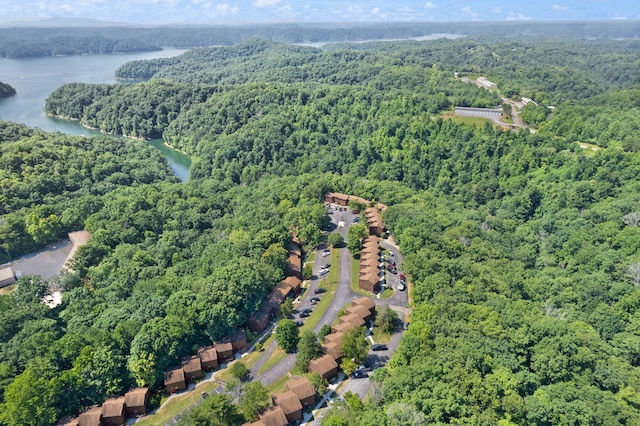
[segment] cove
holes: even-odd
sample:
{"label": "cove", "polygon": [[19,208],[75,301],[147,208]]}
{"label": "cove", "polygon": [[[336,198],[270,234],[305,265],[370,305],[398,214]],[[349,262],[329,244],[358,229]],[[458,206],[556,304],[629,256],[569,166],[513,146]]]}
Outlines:
{"label": "cove", "polygon": [[[177,56],[184,52],[184,49],[167,49],[162,51],[109,55],[92,55],[12,59],[0,58],[0,80],[11,85],[17,92],[16,96],[0,99],[0,119],[20,123],[49,132],[59,132],[73,135],[88,136],[100,134],[100,132],[82,127],[78,122],[48,117],[43,110],[46,98],[54,90],[64,84],[73,82],[115,84],[114,71],[124,63],[135,60]],[[180,151],[174,150],[164,144],[162,140],[153,140],[148,143],[162,152],[174,173],[184,182],[188,181],[191,159]]]}

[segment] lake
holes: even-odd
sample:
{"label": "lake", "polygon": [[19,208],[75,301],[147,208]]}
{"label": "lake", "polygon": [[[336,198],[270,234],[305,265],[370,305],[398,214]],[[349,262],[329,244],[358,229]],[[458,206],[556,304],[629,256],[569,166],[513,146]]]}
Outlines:
{"label": "lake", "polygon": [[[72,82],[89,83],[116,83],[114,72],[120,65],[133,60],[171,57],[183,53],[185,49],[167,49],[162,51],[111,55],[95,55],[29,58],[25,59],[14,59],[0,58],[0,81],[10,84],[17,92],[16,96],[0,99],[0,119],[17,122],[49,132],[59,132],[68,134],[85,136],[101,134],[97,131],[84,128],[76,122],[57,119],[47,116],[44,112],[45,100],[50,93],[61,85]],[[184,182],[188,179],[191,161],[189,157],[164,145],[162,139],[148,142],[164,154],[175,174]]]}

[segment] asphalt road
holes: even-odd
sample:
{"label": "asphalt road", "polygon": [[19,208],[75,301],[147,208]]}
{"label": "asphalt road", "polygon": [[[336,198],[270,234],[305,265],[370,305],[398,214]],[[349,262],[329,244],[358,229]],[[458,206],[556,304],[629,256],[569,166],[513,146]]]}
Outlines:
{"label": "asphalt road", "polygon": [[[314,328],[313,332],[318,333],[323,325],[333,323],[341,309],[353,300],[363,296],[352,291],[350,287],[350,268],[351,256],[345,245],[340,251],[340,271],[336,293],[330,305]],[[261,359],[252,369],[252,376],[267,386],[289,372],[295,366],[295,354],[289,355],[275,366],[262,374],[258,375],[257,371],[275,347],[276,343],[272,342]],[[388,305],[397,312],[403,324],[408,313],[408,290],[402,291],[396,290],[401,270],[396,274],[387,273],[387,281],[396,292],[392,297],[384,299],[374,298],[376,305],[381,307]],[[313,269],[313,275],[306,292],[300,297],[300,304],[295,308],[299,311],[306,308],[314,308],[309,299],[314,296],[324,297],[324,293],[316,296],[313,291],[322,283],[322,278],[318,272],[323,265],[328,262],[328,257],[321,257],[326,246],[320,246],[318,251]],[[399,344],[402,328],[400,324],[398,329],[387,344],[388,350],[382,351],[370,352],[367,358],[367,364],[373,369],[382,367],[387,363]],[[347,242],[347,229],[353,222],[353,215],[350,210],[339,211],[332,207],[330,232],[340,232]],[[369,378],[364,379],[347,379],[345,384],[341,388],[339,394],[343,394],[347,391],[352,391],[363,397],[367,394],[370,386]],[[403,258],[396,245],[389,241],[383,241],[380,246],[393,252],[396,263],[400,268]],[[295,320],[305,320],[296,313]]]}

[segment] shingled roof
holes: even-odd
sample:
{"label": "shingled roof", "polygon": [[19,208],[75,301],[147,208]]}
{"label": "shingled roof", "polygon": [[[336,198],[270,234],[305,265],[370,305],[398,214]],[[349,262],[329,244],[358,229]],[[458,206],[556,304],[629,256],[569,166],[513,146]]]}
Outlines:
{"label": "shingled roof", "polygon": [[286,416],[296,412],[302,410],[302,405],[299,399],[296,394],[290,391],[286,391],[274,395],[273,398],[274,404],[281,407]]}
{"label": "shingled roof", "polygon": [[282,408],[278,407],[272,407],[259,416],[261,422],[266,426],[284,426],[288,425],[288,421],[284,412]]}

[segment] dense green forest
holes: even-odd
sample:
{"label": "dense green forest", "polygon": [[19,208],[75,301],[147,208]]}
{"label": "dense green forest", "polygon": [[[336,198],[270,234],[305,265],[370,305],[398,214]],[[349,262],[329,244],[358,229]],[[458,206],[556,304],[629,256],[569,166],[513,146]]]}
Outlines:
{"label": "dense green forest", "polygon": [[[565,425],[640,424],[640,331],[637,327],[640,298],[639,86],[637,42],[545,38],[529,39],[466,38],[458,40],[333,46],[318,50],[250,39],[233,47],[194,50],[172,62],[148,62],[152,81],[130,85],[65,85],[47,99],[48,113],[80,119],[84,124],[139,137],[162,136],[195,158],[190,182],[179,184],[134,141],[48,136],[18,125],[2,125],[2,181],[21,186],[20,175],[36,176],[36,166],[22,159],[39,156],[49,171],[60,167],[60,194],[33,179],[21,197],[4,197],[3,227],[16,209],[37,209],[47,199],[69,207],[93,237],[79,252],[72,273],[55,284],[65,289],[62,306],[50,310],[38,302],[48,285],[23,277],[15,294],[0,297],[3,331],[0,340],[0,423],[46,425],[136,384],[159,385],[162,371],[202,344],[225,335],[257,309],[262,298],[283,275],[291,230],[297,230],[306,248],[318,243],[327,218],[319,201],[327,190],[350,193],[389,204],[384,218],[404,254],[414,304],[410,326],[390,364],[373,375],[375,392],[364,402],[350,396],[323,417],[326,425],[469,424],[498,425]],[[497,94],[460,81],[453,74],[490,77],[507,97],[531,96],[541,104],[523,114],[539,131],[467,126],[441,117],[455,105],[494,106],[501,102]],[[109,167],[101,175],[76,178],[66,155],[59,157],[46,141],[74,149],[131,149],[150,161],[135,170],[156,170],[145,183],[124,165]],[[216,408],[229,402],[214,400],[203,407],[212,425]],[[92,171],[117,160],[94,153]],[[228,424],[240,424],[246,419],[231,411]],[[580,148],[580,143],[594,143],[596,150]],[[92,185],[63,188],[78,181]],[[146,68],[138,62],[122,69]]]}
{"label": "dense green forest", "polygon": [[102,196],[119,187],[131,187],[161,181],[177,181],[169,167],[157,151],[141,142],[103,137],[88,138],[46,133],[8,122],[0,122],[0,247],[0,261],[5,262],[14,257],[28,253],[47,244],[57,241],[71,231],[82,230],[86,217],[103,207]]}
{"label": "dense green forest", "polygon": [[465,35],[492,34],[500,37],[522,35],[526,37],[552,35],[563,38],[589,39],[594,38],[637,38],[640,34],[640,24],[636,21],[565,22],[561,25],[547,22],[434,22],[342,24],[338,23],[243,25],[191,26],[168,26],[137,28],[124,26],[108,26],[97,28],[70,28],[23,27],[0,28],[0,56],[19,57],[126,52],[152,50],[158,46],[178,48],[185,48],[230,45],[252,38],[291,43],[335,42],[415,38],[433,34]]}
{"label": "dense green forest", "polygon": [[16,92],[14,88],[13,87],[6,83],[0,82],[0,98],[14,95]]}

